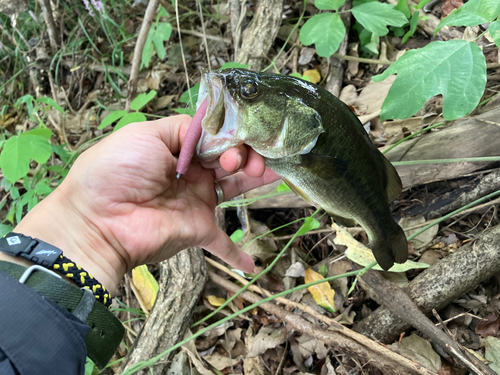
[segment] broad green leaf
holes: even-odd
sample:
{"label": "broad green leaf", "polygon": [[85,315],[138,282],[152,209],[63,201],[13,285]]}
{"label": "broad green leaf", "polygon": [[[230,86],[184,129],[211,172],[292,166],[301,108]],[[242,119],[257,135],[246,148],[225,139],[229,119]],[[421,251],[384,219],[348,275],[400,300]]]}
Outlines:
{"label": "broad green leaf", "polygon": [[15,215],[16,221],[18,224],[22,220],[23,214],[23,210],[24,206],[19,203],[21,202],[17,202],[16,206],[15,204],[16,209],[15,210]]}
{"label": "broad green leaf", "polygon": [[476,44],[457,39],[444,42],[432,42],[423,48],[411,50],[406,53],[383,73],[372,78],[376,82],[380,82],[395,72],[397,76],[383,104],[380,119],[403,119],[414,115],[425,103],[430,98],[439,94],[443,94],[443,115],[446,120],[453,120],[464,116],[472,111],[477,105],[484,91],[486,82],[486,64],[484,56],[481,50]]}
{"label": "broad green leaf", "polygon": [[152,56],[153,50],[153,41],[155,32],[155,28],[151,27],[148,34],[143,50],[142,54],[141,63],[141,68],[144,67],[149,67],[149,63]]}
{"label": "broad green leaf", "polygon": [[128,113],[127,112],[126,110],[120,110],[112,112],[106,116],[98,127],[98,129],[102,129],[106,127],[116,121]]}
{"label": "broad green leaf", "polygon": [[453,10],[448,16],[442,19],[435,31],[435,35],[444,25],[455,26],[474,26],[493,21],[500,13],[500,1],[496,0],[470,0],[465,4],[458,8]]}
{"label": "broad green leaf", "polygon": [[132,280],[135,287],[136,296],[139,300],[142,307],[146,308],[148,311],[152,309],[158,293],[159,287],[158,283],[151,273],[149,271],[146,265],[142,265],[137,267],[132,270]]}
{"label": "broad green leaf", "polygon": [[65,164],[69,162],[72,156],[72,152],[70,152],[66,149],[64,145],[52,145],[52,151],[58,155]]}
{"label": "broad green leaf", "polygon": [[194,103],[195,105],[199,91],[200,85],[198,82],[197,84],[193,85],[190,90],[187,90],[180,96],[179,101],[181,103],[189,103],[190,101],[190,93],[191,93],[193,105]]}
{"label": "broad green leaf", "polygon": [[318,55],[324,57],[329,57],[336,52],[346,33],[345,27],[338,13],[323,13],[312,17],[303,25],[300,31],[300,41],[305,45],[315,44]]}
{"label": "broad green leaf", "polygon": [[50,129],[40,127],[35,129],[27,131],[21,134],[21,136],[31,135],[40,136],[48,140],[50,139],[53,133],[52,132]]}
{"label": "broad green leaf", "polygon": [[319,228],[320,224],[319,221],[312,217],[307,217],[304,222],[300,229],[298,230],[297,235],[297,236],[301,236],[312,230]]}
{"label": "broad green leaf", "polygon": [[377,1],[379,0],[354,0],[352,4],[353,7],[357,7],[357,6],[371,2]]}
{"label": "broad green leaf", "polygon": [[492,37],[496,46],[500,48],[500,22],[498,21],[496,21],[491,23],[488,29],[489,32],[491,37]]}
{"label": "broad green leaf", "polygon": [[135,111],[138,111],[148,103],[155,97],[157,92],[154,90],[152,90],[148,93],[142,93],[137,96],[131,103],[129,108]]}
{"label": "broad green leaf", "polygon": [[223,64],[219,70],[221,70],[229,68],[235,68],[248,69],[250,65],[246,64],[239,63],[235,62],[228,62],[224,64]]}
{"label": "broad green leaf", "polygon": [[369,31],[379,36],[385,36],[389,31],[387,27],[388,25],[395,26],[404,26],[408,21],[404,14],[397,10],[395,10],[393,5],[376,2],[371,2],[352,8],[352,13],[356,20],[361,24]]}
{"label": "broad green leaf", "polygon": [[13,200],[19,199],[20,196],[19,191],[15,186],[11,186],[10,190],[9,191],[11,196]]}
{"label": "broad green leaf", "polygon": [[319,269],[318,271],[321,276],[325,277],[327,275],[328,271],[328,269],[326,265],[324,264],[322,264]]}
{"label": "broad green leaf", "polygon": [[[332,228],[336,230],[336,237],[334,240],[335,244],[347,246],[345,254],[350,260],[365,267],[376,261],[371,250],[356,240],[343,228],[332,222]],[[420,263],[409,260],[402,264],[393,264],[395,265],[388,270],[391,272],[405,272],[411,269],[429,268],[429,265],[424,263]],[[378,270],[382,270],[378,264],[372,268]]]}
{"label": "broad green leaf", "polygon": [[360,23],[356,21],[353,27],[358,33],[358,35],[361,45],[361,51],[367,53],[378,54],[379,36],[372,33],[364,28]]}
{"label": "broad green leaf", "polygon": [[399,0],[395,8],[397,10],[404,14],[407,19],[410,19],[411,13],[410,15],[410,10],[407,3],[407,0]]}
{"label": "broad green leaf", "polygon": [[147,119],[145,115],[139,112],[133,112],[127,114],[121,118],[121,119],[116,125],[113,131],[116,131],[125,126],[131,123],[139,122],[143,122],[147,121]]}
{"label": "broad green leaf", "polygon": [[12,182],[14,182],[23,177],[26,176],[29,171],[29,166],[31,159],[32,159],[41,164],[46,163],[52,153],[51,145],[44,137],[37,135],[21,135],[19,136],[13,136],[6,141],[2,152],[0,155],[0,166],[6,178]]}
{"label": "broad green leaf", "polygon": [[38,202],[38,198],[35,194],[28,203],[28,211],[29,211],[38,204],[39,200]]}
{"label": "broad green leaf", "polygon": [[318,9],[323,10],[336,10],[342,6],[345,2],[347,0],[316,0],[314,4]]}
{"label": "broad green leaf", "polygon": [[410,22],[410,30],[406,33],[402,39],[402,43],[405,43],[415,32],[417,28],[419,17],[419,13],[417,10],[412,16]]}
{"label": "broad green leaf", "polygon": [[236,243],[242,240],[243,238],[244,233],[243,232],[241,229],[239,229],[237,230],[231,234],[230,239],[235,243]]}
{"label": "broad green leaf", "polygon": [[49,183],[48,183],[47,179],[43,179],[36,185],[35,190],[37,195],[47,195],[51,193],[54,189],[50,187]]}
{"label": "broad green leaf", "polygon": [[[332,313],[336,312],[336,307],[335,307],[333,298],[335,293],[328,282],[318,284],[308,287],[309,292],[312,294],[314,299],[317,304]],[[310,268],[307,268],[305,271],[304,281],[306,284],[311,282],[320,280],[324,279],[324,277]]]}
{"label": "broad green leaf", "polygon": [[27,94],[20,98],[16,101],[15,106],[18,107],[22,104],[24,103],[27,105],[28,109],[28,113],[31,118],[33,111],[33,103],[34,99],[32,95]]}
{"label": "broad green leaf", "polygon": [[414,8],[418,10],[419,9],[421,9],[431,1],[432,0],[424,0],[420,1],[417,5],[413,6]]}
{"label": "broad green leaf", "polygon": [[166,50],[164,46],[164,40],[156,34],[155,34],[152,40],[152,42],[156,52],[159,59],[164,59],[166,55]]}
{"label": "broad green leaf", "polygon": [[170,17],[169,14],[163,6],[160,6],[160,11],[159,9],[158,17]]}
{"label": "broad green leaf", "polygon": [[12,232],[13,228],[12,226],[5,224],[0,224],[0,237],[2,237],[11,232]]}
{"label": "broad green leaf", "polygon": [[[172,25],[169,23],[165,22],[163,23],[159,23],[156,28],[156,31],[155,36],[162,37],[160,38],[164,41],[168,41],[171,35],[172,31]],[[157,52],[158,54],[158,49]]]}
{"label": "broad green leaf", "polygon": [[283,182],[283,183],[278,186],[277,186],[276,190],[278,191],[276,192],[291,191],[291,189],[286,185],[287,184]]}
{"label": "broad green leaf", "polygon": [[192,117],[193,117],[196,112],[194,109],[190,108],[175,108],[174,111],[180,114],[186,114]]}
{"label": "broad green leaf", "polygon": [[85,375],[93,375],[94,367],[95,369],[95,365],[87,356],[85,366]]}
{"label": "broad green leaf", "polygon": [[53,99],[49,97],[40,97],[35,100],[38,102],[40,102],[51,106],[55,109],[61,113],[64,113],[64,109]]}
{"label": "broad green leaf", "polygon": [[23,194],[21,199],[20,200],[20,204],[24,206],[25,205],[31,200],[35,193],[35,191],[31,189],[30,189],[25,193]]}

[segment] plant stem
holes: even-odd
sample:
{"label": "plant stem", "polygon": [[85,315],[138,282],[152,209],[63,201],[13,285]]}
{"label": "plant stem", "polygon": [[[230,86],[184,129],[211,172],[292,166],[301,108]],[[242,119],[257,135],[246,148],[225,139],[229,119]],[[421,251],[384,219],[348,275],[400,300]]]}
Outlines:
{"label": "plant stem", "polygon": [[432,164],[448,163],[471,162],[469,163],[478,162],[485,162],[500,161],[500,156],[493,156],[491,157],[476,157],[468,158],[446,159],[440,159],[422,160],[404,161],[394,162],[390,162],[395,166],[409,165]]}
{"label": "plant stem", "polygon": [[388,152],[400,144],[409,139],[413,138],[413,137],[429,130],[445,124],[445,122],[441,122],[434,125],[427,127],[406,137],[399,141],[382,152],[384,154]]}

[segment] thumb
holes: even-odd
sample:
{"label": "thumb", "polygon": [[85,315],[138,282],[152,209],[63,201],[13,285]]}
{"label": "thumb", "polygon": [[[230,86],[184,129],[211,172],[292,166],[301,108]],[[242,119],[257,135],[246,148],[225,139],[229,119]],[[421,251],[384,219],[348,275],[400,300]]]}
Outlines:
{"label": "thumb", "polygon": [[214,239],[209,244],[202,246],[206,250],[222,259],[233,267],[248,273],[253,272],[255,265],[253,260],[250,256],[239,249],[227,235],[226,233],[219,228],[217,228],[217,232]]}

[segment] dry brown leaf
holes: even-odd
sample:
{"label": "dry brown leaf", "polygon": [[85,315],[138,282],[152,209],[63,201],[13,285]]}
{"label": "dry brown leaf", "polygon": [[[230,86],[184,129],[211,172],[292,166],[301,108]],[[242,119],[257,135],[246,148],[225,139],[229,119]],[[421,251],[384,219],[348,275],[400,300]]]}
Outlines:
{"label": "dry brown leaf", "polygon": [[346,86],[341,90],[339,97],[339,99],[349,106],[354,106],[358,98],[357,89],[354,85],[351,84]]}
{"label": "dry brown leaf", "polygon": [[221,340],[221,343],[225,350],[229,353],[232,351],[235,345],[238,341],[240,341],[242,329],[240,328],[235,328],[237,329],[227,331],[224,339]]}
{"label": "dry brown leaf", "polygon": [[464,4],[462,0],[446,0],[444,4],[441,7],[443,14],[443,18],[449,15],[449,13],[455,9],[457,9]]}
{"label": "dry brown leaf", "polygon": [[[337,308],[335,307],[333,298],[335,293],[328,282],[318,284],[308,287],[309,292],[312,294],[314,299],[317,304],[332,313],[336,312]],[[311,282],[321,280],[325,278],[310,268],[306,268],[304,280],[306,284]]]}
{"label": "dry brown leaf", "polygon": [[390,348],[402,354],[415,360],[422,365],[432,371],[437,372],[441,367],[441,358],[432,348],[430,342],[413,333],[410,337],[404,337],[401,341],[401,345],[397,342],[393,343]]}
{"label": "dry brown leaf", "polygon": [[249,351],[248,357],[255,357],[263,353],[268,349],[277,347],[282,342],[284,338],[282,334],[283,332],[283,327],[276,328],[271,325],[261,327],[257,335],[253,338],[253,342]]}
{"label": "dry brown leaf", "polygon": [[496,313],[493,312],[479,322],[475,330],[475,332],[483,337],[492,336],[496,336],[500,329],[500,320]]}
{"label": "dry brown leaf", "polygon": [[[262,375],[267,374],[266,368],[262,361],[260,356],[255,357],[251,357],[247,356],[245,359],[243,366],[244,372],[245,374],[254,375]],[[251,346],[252,348],[255,338],[253,335],[253,328],[250,326],[247,330],[245,336],[245,341],[249,351]]]}
{"label": "dry brown leaf", "polygon": [[358,116],[363,115],[367,115],[375,113],[380,112],[383,103],[385,99],[392,84],[396,78],[396,75],[392,75],[383,81],[379,82],[370,81],[366,87],[362,90],[355,103],[356,108],[356,112]]}
{"label": "dry brown leaf", "polygon": [[[332,276],[344,274],[351,271],[352,267],[351,263],[345,260],[340,260],[330,264],[328,267],[328,272],[327,276],[330,277]],[[337,279],[332,281],[333,287],[339,288],[344,298],[347,298],[348,294],[348,279],[344,277],[344,278]]]}
{"label": "dry brown leaf", "polygon": [[203,359],[206,360],[212,366],[218,370],[220,371],[226,368],[231,367],[236,365],[240,360],[239,358],[232,359],[227,355],[222,355],[218,353],[213,353],[215,354],[204,356]]}
{"label": "dry brown leaf", "polygon": [[303,357],[307,358],[315,354],[316,354],[318,359],[322,359],[327,356],[328,350],[325,346],[324,342],[314,337],[304,334],[297,339],[299,345],[299,349]]}
{"label": "dry brown leaf", "polygon": [[[414,238],[410,242],[414,244],[415,249],[420,249],[428,245],[436,236],[439,230],[439,226],[436,225]],[[420,230],[424,225],[418,227],[418,228],[407,230],[405,229],[416,225],[420,225],[426,223],[425,217],[421,216],[413,217],[402,218],[399,223],[405,232],[406,238]]]}

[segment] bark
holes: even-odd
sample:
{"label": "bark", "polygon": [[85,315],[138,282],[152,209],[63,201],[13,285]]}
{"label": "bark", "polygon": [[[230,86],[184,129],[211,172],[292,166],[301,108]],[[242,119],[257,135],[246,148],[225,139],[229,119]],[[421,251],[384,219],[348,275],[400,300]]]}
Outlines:
{"label": "bark", "polygon": [[263,69],[264,64],[267,60],[267,55],[278,33],[282,20],[283,4],[283,0],[267,0],[269,1],[259,0],[253,19],[243,33],[242,45],[236,59],[237,62],[250,65],[251,70],[259,71]]}
{"label": "bark", "polygon": [[[439,261],[410,282],[405,291],[423,313],[429,315],[434,308],[438,311],[495,274],[500,271],[500,258],[498,254],[500,246],[500,227],[497,227],[480,236],[474,241],[465,245],[458,251]],[[385,307],[381,306],[371,314],[356,325],[354,330],[380,342],[389,343],[397,339],[401,333],[409,329],[410,325],[398,318],[396,314]]]}
{"label": "bark", "polygon": [[[181,252],[169,260],[160,263],[160,282],[158,295],[154,306],[144,326],[127,356],[122,366],[122,372],[141,361],[147,360],[161,353],[183,339],[185,332],[189,325],[191,315],[202,293],[207,277],[207,271],[202,249],[192,248]],[[166,356],[154,366],[153,374],[165,374],[168,369],[170,359],[175,354],[174,352]],[[150,370],[140,370],[139,374],[151,374]]]}

